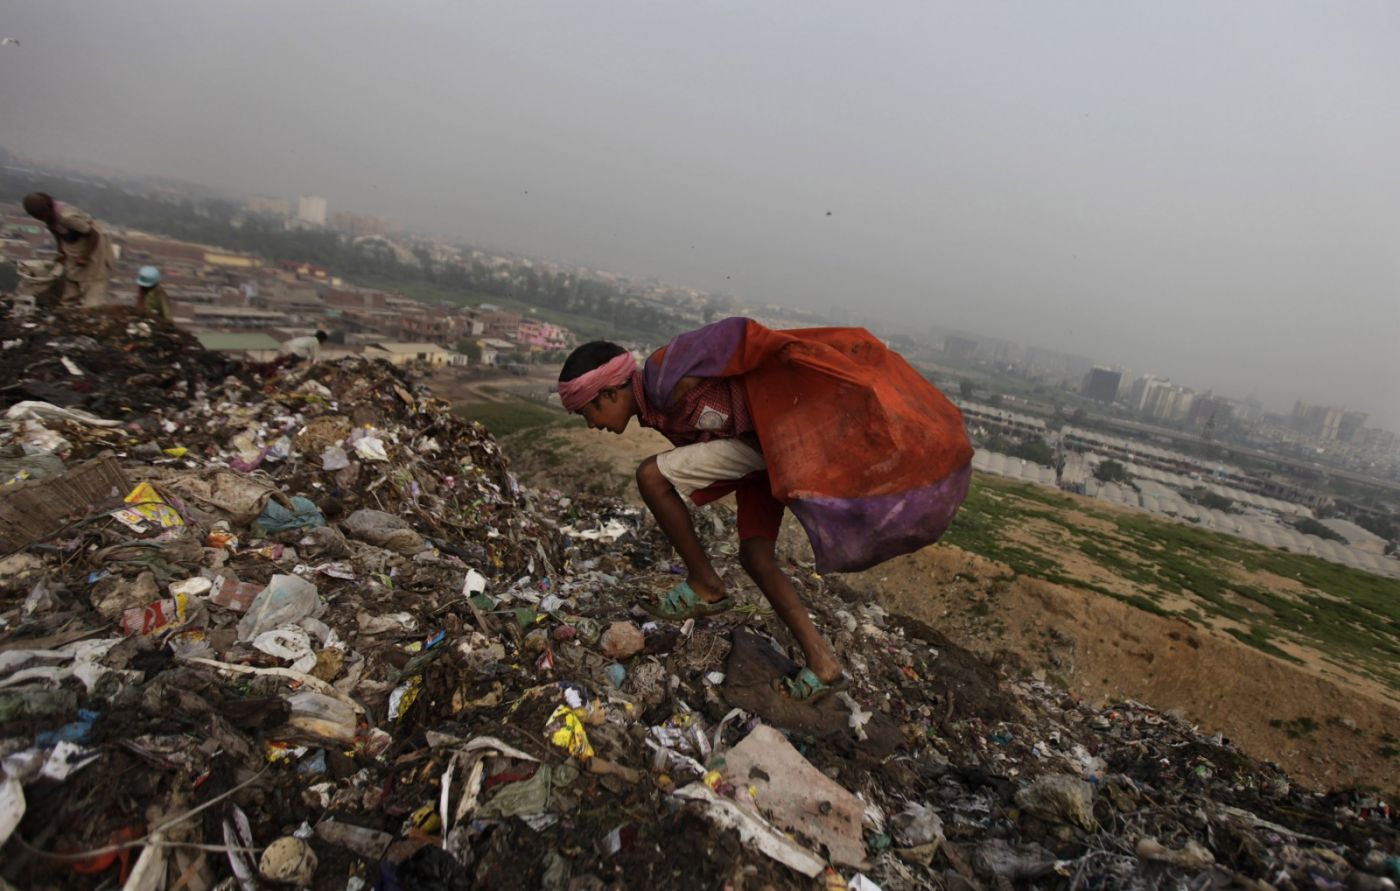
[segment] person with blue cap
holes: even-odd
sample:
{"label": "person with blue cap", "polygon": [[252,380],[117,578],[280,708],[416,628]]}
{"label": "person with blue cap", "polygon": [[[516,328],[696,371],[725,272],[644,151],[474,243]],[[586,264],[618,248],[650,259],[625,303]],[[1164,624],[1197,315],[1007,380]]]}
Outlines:
{"label": "person with blue cap", "polygon": [[170,300],[165,290],[160,284],[161,273],[157,267],[148,265],[140,268],[136,280],[138,287],[136,307],[144,315],[156,316],[168,322],[174,320]]}

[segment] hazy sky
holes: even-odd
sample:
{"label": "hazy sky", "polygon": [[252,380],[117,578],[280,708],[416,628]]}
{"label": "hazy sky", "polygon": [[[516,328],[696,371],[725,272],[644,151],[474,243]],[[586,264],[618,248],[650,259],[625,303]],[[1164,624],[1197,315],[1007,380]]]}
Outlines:
{"label": "hazy sky", "polygon": [[0,0],[0,34],[22,42],[0,48],[0,145],[272,195],[323,194],[334,208],[379,213],[476,242],[817,310],[840,306],[919,326],[933,323],[1061,349],[1284,406],[1295,398],[1350,403],[1400,429],[1400,4],[1289,2],[788,2],[464,2]]}

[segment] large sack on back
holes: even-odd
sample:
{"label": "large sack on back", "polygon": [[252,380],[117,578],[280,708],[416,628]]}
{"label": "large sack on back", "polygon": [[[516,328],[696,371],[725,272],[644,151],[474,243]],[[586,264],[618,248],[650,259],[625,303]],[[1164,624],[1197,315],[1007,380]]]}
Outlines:
{"label": "large sack on back", "polygon": [[644,386],[649,403],[663,410],[670,407],[676,384],[686,376],[713,377],[743,375],[750,408],[769,471],[773,494],[793,511],[811,539],[819,572],[857,571],[934,542],[944,533],[968,491],[972,451],[959,409],[901,357],[864,329],[832,328],[774,331],[754,321],[735,317],[683,334],[650,356],[644,366]]}

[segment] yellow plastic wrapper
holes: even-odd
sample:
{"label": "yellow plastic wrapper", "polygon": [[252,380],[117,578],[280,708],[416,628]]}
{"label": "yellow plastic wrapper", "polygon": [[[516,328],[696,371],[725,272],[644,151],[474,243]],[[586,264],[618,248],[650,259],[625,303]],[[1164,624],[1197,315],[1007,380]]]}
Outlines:
{"label": "yellow plastic wrapper", "polygon": [[566,705],[561,705],[553,712],[545,730],[550,733],[551,743],[564,749],[572,756],[584,761],[594,756],[594,751],[589,741],[578,710],[571,709]]}
{"label": "yellow plastic wrapper", "polygon": [[430,802],[422,806],[411,814],[406,823],[428,834],[437,834],[441,829],[442,825],[436,804]]}
{"label": "yellow plastic wrapper", "polygon": [[149,524],[164,529],[183,526],[184,522],[179,513],[167,504],[155,489],[147,482],[138,484],[123,500],[134,507],[117,510],[111,515],[137,532],[144,531]]}
{"label": "yellow plastic wrapper", "polygon": [[163,449],[163,453],[168,456],[175,458],[180,458],[188,454],[188,448],[184,447],[173,447]]}
{"label": "yellow plastic wrapper", "polygon": [[417,698],[422,688],[423,679],[421,675],[414,675],[409,681],[392,691],[390,696],[388,717],[391,723],[399,721]]}

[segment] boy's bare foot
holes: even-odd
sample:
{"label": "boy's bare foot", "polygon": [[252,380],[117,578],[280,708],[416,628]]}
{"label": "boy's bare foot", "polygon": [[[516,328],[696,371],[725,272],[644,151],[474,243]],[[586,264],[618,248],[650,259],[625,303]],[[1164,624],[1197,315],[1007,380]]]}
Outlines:
{"label": "boy's bare foot", "polygon": [[687,576],[687,581],[691,588],[700,599],[708,603],[714,603],[724,599],[727,595],[725,585],[721,577],[716,574],[708,578],[699,578],[694,575]]}
{"label": "boy's bare foot", "polygon": [[829,684],[841,678],[844,673],[844,667],[832,656],[812,660],[808,666],[817,677],[825,684]]}

